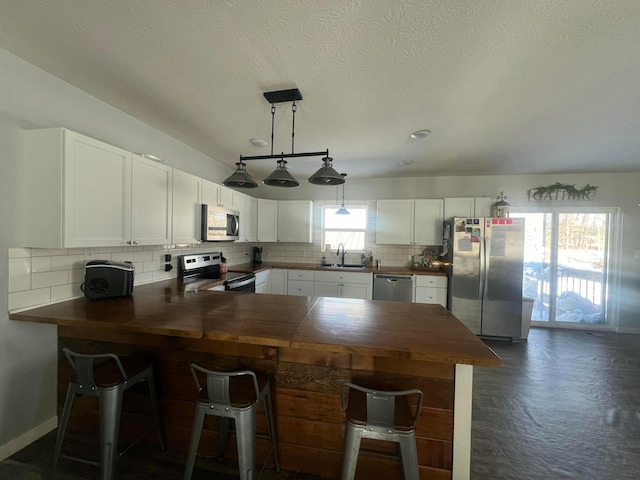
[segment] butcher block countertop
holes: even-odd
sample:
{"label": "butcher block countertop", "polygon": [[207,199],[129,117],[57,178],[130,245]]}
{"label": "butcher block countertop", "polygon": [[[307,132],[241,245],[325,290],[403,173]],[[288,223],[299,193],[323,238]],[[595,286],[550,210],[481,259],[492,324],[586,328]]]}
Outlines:
{"label": "butcher block countertop", "polygon": [[499,357],[450,313],[439,305],[332,298],[323,298],[194,290],[190,290],[177,280],[168,280],[134,287],[133,296],[90,301],[81,298],[10,314],[12,320],[55,324],[62,326],[107,328],[120,333],[137,333],[187,338],[194,338],[277,347],[286,347],[448,363],[495,367],[501,364]]}

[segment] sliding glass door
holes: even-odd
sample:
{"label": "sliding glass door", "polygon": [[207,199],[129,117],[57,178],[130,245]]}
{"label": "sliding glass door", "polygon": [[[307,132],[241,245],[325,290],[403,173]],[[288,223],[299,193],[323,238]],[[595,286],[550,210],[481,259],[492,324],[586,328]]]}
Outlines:
{"label": "sliding glass door", "polygon": [[535,298],[532,321],[545,322],[549,324],[604,325],[608,323],[608,306],[610,277],[610,261],[612,254],[613,210],[575,211],[554,209],[554,211],[530,213],[512,213],[511,217],[526,218],[525,237],[525,250],[523,282],[523,294]]}

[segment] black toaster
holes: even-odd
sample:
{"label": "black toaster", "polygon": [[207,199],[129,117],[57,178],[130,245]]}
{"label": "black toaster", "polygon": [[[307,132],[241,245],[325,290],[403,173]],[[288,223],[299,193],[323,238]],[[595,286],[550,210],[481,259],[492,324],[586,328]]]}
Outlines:
{"label": "black toaster", "polygon": [[115,262],[107,260],[93,260],[86,263],[85,268],[85,277],[84,282],[81,287],[87,299],[96,299],[126,296],[132,294],[134,281],[134,265],[130,262]]}

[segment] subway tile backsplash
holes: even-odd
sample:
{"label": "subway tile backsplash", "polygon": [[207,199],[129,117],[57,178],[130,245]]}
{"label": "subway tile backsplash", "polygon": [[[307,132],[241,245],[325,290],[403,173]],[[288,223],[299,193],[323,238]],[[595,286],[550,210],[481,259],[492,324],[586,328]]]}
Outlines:
{"label": "subway tile backsplash", "polygon": [[[134,263],[136,285],[177,277],[177,256],[190,253],[222,251],[229,264],[234,265],[249,261],[250,244],[240,244],[222,243],[191,245],[184,249],[173,246],[110,247],[59,249],[13,248],[8,251],[9,260],[8,275],[9,284],[8,307],[10,311],[49,304],[83,296],[80,286],[84,280],[84,266],[87,261],[94,260],[130,261]],[[164,272],[164,254],[171,254],[173,270]]]}
{"label": "subway tile backsplash", "polygon": [[[222,251],[230,266],[246,263],[251,260],[251,246],[263,246],[262,260],[268,262],[319,264],[324,254],[330,264],[338,261],[334,254],[321,252],[321,218],[322,206],[337,204],[329,201],[316,201],[313,205],[313,244],[289,243],[211,243],[182,246],[168,245],[58,249],[12,248],[8,250],[9,262],[9,294],[8,303],[10,311],[43,305],[84,296],[80,287],[84,279],[84,266],[87,261],[93,260],[132,261],[135,267],[135,285],[177,277],[177,255]],[[383,266],[410,266],[412,256],[419,256],[426,246],[413,245],[407,246],[375,245],[376,201],[351,201],[349,205],[368,205],[368,225],[365,237],[365,251],[372,253],[374,260],[380,260]],[[346,252],[345,263],[359,263],[361,252]],[[165,254],[171,254],[173,270],[164,272]]]}

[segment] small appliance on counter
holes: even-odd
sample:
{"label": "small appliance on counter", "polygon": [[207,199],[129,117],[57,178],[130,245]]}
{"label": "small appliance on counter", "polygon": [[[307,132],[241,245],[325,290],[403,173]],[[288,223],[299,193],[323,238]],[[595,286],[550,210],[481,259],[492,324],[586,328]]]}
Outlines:
{"label": "small appliance on counter", "polygon": [[262,264],[262,257],[263,247],[253,247],[252,250],[252,262],[254,265],[258,264]]}
{"label": "small appliance on counter", "polygon": [[97,299],[127,296],[132,294],[134,282],[134,265],[130,262],[117,262],[106,260],[93,260],[86,263],[85,268],[85,277],[84,282],[80,287],[87,299]]}

